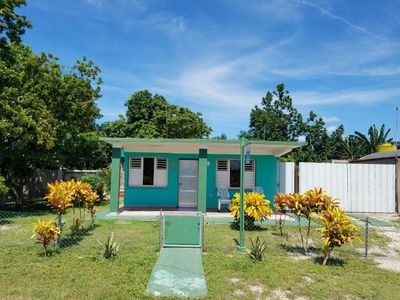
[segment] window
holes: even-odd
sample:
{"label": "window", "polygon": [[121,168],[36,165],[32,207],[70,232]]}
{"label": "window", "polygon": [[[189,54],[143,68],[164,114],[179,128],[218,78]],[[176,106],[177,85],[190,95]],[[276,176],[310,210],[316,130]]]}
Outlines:
{"label": "window", "polygon": [[[216,183],[217,187],[221,187],[238,188],[240,187],[240,160],[234,159],[217,159],[217,166]],[[255,160],[251,160],[249,164],[245,164],[244,181],[244,185],[246,189],[252,189],[255,185]]]}
{"label": "window", "polygon": [[154,158],[144,158],[143,177],[143,185],[154,185]]}
{"label": "window", "polygon": [[168,160],[165,158],[141,157],[129,157],[129,175],[128,179],[130,187],[146,186],[161,187],[166,187],[168,183]]}
{"label": "window", "polygon": [[230,160],[230,181],[229,179],[230,185],[228,186],[233,187],[240,187],[240,160]]}

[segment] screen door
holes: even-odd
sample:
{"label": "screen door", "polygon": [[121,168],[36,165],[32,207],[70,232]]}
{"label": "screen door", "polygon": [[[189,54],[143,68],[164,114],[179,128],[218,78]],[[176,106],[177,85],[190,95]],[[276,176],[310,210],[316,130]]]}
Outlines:
{"label": "screen door", "polygon": [[190,208],[197,208],[197,198],[198,176],[198,160],[179,160],[179,207]]}

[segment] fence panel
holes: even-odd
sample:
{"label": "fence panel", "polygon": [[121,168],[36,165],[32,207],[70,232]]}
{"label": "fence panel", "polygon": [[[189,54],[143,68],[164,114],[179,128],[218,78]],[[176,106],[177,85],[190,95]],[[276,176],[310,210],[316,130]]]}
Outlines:
{"label": "fence panel", "polygon": [[295,184],[295,166],[294,162],[279,162],[278,169],[279,178],[278,181],[278,191],[284,193],[292,193],[294,192]]}
{"label": "fence panel", "polygon": [[311,163],[299,163],[299,192],[303,193],[305,191],[315,187],[321,187],[334,197],[340,200],[342,206],[346,211],[357,212],[375,212],[390,213],[395,212],[395,165],[369,164],[312,163]]}

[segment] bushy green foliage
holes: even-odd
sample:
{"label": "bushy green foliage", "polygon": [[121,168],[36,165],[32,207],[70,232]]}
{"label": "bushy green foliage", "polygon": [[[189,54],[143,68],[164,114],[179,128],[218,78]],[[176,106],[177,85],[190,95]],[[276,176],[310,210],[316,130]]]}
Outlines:
{"label": "bushy green foliage", "polygon": [[80,179],[81,182],[88,183],[92,188],[92,189],[96,191],[97,194],[101,199],[103,196],[105,188],[105,184],[104,180],[101,176],[93,174],[84,174]]}
{"label": "bushy green foliage", "polygon": [[103,179],[104,185],[104,191],[108,193],[110,193],[111,183],[111,164],[108,165],[108,166],[104,168],[100,171],[99,176]]}
{"label": "bushy green foliage", "polygon": [[9,190],[5,183],[5,181],[4,177],[0,176],[0,198],[2,198],[6,196]]}
{"label": "bushy green foliage", "polygon": [[392,141],[388,136],[390,129],[386,131],[384,123],[379,130],[375,125],[369,127],[367,135],[361,133],[357,131],[352,135],[344,136],[344,126],[340,125],[332,132],[328,132],[325,120],[314,112],[310,111],[306,119],[294,106],[292,99],[284,84],[280,82],[277,86],[275,91],[267,92],[266,96],[261,99],[261,105],[253,108],[250,113],[250,127],[248,131],[241,131],[240,136],[251,139],[290,141],[298,141],[300,137],[305,137],[306,146],[295,149],[284,157],[283,160],[304,161],[322,161],[334,159],[355,159],[377,151],[377,146],[383,143]]}
{"label": "bushy green foliage", "polygon": [[147,90],[143,90],[135,93],[130,96],[125,104],[127,108],[126,116],[122,116],[116,121],[106,122],[101,125],[100,129],[104,136],[115,137],[132,137],[155,138],[199,138],[208,137],[212,130],[204,121],[201,113],[193,112],[188,108],[170,104],[163,96],[156,94],[154,95]]}

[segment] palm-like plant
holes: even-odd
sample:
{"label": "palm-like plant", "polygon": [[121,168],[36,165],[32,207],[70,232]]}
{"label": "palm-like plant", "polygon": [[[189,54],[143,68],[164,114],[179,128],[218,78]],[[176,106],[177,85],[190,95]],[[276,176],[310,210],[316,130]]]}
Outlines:
{"label": "palm-like plant", "polygon": [[393,139],[392,138],[388,139],[388,134],[390,133],[390,129],[386,130],[385,129],[385,124],[382,124],[382,125],[379,131],[375,125],[371,126],[368,130],[368,136],[357,131],[355,132],[355,136],[367,153],[368,154],[372,153],[377,152],[377,147],[382,144],[385,143],[389,143],[393,141]]}

